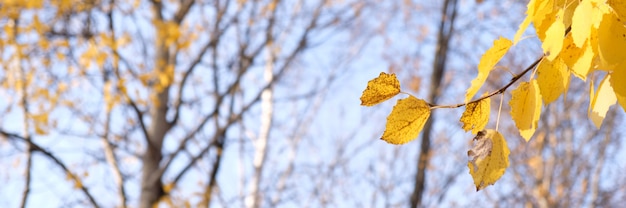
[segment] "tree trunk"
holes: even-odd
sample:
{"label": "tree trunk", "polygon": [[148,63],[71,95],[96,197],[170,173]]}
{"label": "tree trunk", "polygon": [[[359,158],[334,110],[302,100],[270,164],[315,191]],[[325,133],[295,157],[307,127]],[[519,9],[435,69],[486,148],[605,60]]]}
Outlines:
{"label": "tree trunk", "polygon": [[[451,35],[452,37],[454,26],[454,22],[456,15],[456,10],[457,0],[445,0],[442,9],[442,17],[438,33],[438,39],[433,66],[433,70],[431,75],[430,86],[427,99],[431,102],[436,102],[440,95],[441,91],[440,87],[444,71],[445,71],[445,64],[447,57],[447,52]],[[432,115],[425,125],[420,149],[414,186],[414,190],[412,194],[410,203],[411,207],[419,207],[423,206],[423,198],[426,182],[426,168],[428,167],[430,159],[430,147],[432,127],[435,117]]]}

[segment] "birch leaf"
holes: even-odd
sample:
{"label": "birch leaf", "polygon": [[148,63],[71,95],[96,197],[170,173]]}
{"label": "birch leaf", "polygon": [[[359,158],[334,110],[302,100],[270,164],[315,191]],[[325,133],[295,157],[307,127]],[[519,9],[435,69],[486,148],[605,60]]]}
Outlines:
{"label": "birch leaf", "polygon": [[[606,114],[611,106],[615,104],[617,100],[615,93],[611,85],[610,79],[611,75],[607,74],[598,87],[595,93],[591,92],[590,109],[589,107],[588,115],[589,117],[597,128],[600,128],[602,122],[606,116]],[[590,89],[590,91],[593,91],[593,84]]]}
{"label": "birch leaf", "polygon": [[408,98],[398,100],[392,111],[388,117],[385,131],[381,139],[392,144],[404,144],[415,139],[419,134],[424,126],[430,115],[430,107],[424,100],[418,99],[410,95]]}
{"label": "birch leaf", "polygon": [[565,27],[561,18],[563,15],[564,10],[559,10],[557,17],[558,17],[547,30],[545,33],[545,38],[542,44],[543,52],[547,55],[547,59],[551,61],[555,59],[560,52],[562,48],[563,44],[563,38],[565,34]]}
{"label": "birch leaf", "polygon": [[378,104],[391,98],[400,93],[400,84],[395,74],[387,74],[382,71],[378,77],[369,81],[367,86],[365,90],[364,90],[360,99],[363,106],[372,106]]}
{"label": "birch leaf", "polygon": [[572,34],[573,41],[577,47],[581,48],[590,35],[591,34],[591,30],[592,25],[591,18],[589,18],[592,14],[593,8],[592,4],[590,0],[583,0],[575,10],[574,14],[572,18],[571,34]]}
{"label": "birch leaf", "polygon": [[565,64],[562,59],[557,57],[556,59],[552,61],[545,59],[542,60],[537,67],[538,74],[537,77],[537,81],[542,98],[545,106],[552,102],[556,100],[565,91],[569,81],[569,73]]}
{"label": "birch leaf", "polygon": [[626,55],[623,51],[626,47],[626,27],[620,18],[615,15],[611,13],[609,14],[605,14],[600,25],[598,29],[598,49],[599,55],[603,64],[608,69],[612,69],[626,60]]}
{"label": "birch leaf", "polygon": [[479,132],[473,139],[473,146],[468,152],[469,161],[467,163],[477,191],[483,189],[489,185],[493,185],[496,181],[500,179],[509,165],[509,161],[508,157],[510,153],[505,138],[498,132],[492,129],[488,129]]}
{"label": "birch leaf", "polygon": [[509,103],[511,107],[511,116],[516,125],[520,132],[520,135],[528,142],[536,130],[538,121],[540,116],[541,108],[541,99],[539,91],[537,81],[533,80],[530,82],[524,82],[520,84],[518,88],[512,91],[512,97]]}
{"label": "birch leaf", "polygon": [[476,78],[472,80],[470,88],[467,90],[465,98],[465,103],[469,102],[473,96],[477,93],[480,88],[484,83],[492,69],[507,52],[512,45],[512,42],[505,38],[501,37],[497,40],[495,40],[493,46],[485,52],[486,53],[482,56],[478,66],[478,74]]}
{"label": "birch leaf", "polygon": [[610,79],[611,86],[617,98],[617,102],[621,105],[623,110],[626,112],[626,64],[624,64],[613,72]]}
{"label": "birch leaf", "polygon": [[465,110],[460,119],[463,124],[462,128],[466,131],[472,130],[472,134],[476,134],[485,128],[489,120],[490,112],[490,98],[486,98],[478,102],[468,103]]}

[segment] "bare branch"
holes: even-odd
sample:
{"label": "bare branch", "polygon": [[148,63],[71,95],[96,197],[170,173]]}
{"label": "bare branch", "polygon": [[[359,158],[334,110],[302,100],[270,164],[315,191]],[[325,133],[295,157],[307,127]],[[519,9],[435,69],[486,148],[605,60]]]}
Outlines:
{"label": "bare branch", "polygon": [[[72,173],[63,162],[51,153],[46,150],[32,141],[28,139],[13,133],[5,132],[4,130],[0,130],[0,134],[10,139],[14,139],[25,142],[27,144],[31,145],[33,152],[40,152],[45,156],[50,159],[56,164],[67,174],[71,176],[72,180],[77,184],[84,184],[80,180],[78,176]],[[94,207],[100,207],[96,202],[93,196],[86,187],[81,185],[80,189],[85,195]]]}

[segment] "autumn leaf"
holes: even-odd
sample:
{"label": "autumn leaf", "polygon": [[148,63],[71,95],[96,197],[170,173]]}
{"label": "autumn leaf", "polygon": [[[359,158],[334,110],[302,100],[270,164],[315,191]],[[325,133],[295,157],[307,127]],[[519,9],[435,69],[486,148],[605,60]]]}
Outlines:
{"label": "autumn leaf", "polygon": [[606,116],[606,114],[611,106],[615,104],[617,100],[615,93],[611,85],[610,79],[611,75],[607,74],[598,87],[594,94],[593,89],[593,85],[591,85],[590,92],[590,105],[588,113],[588,116],[592,121],[597,128],[600,128],[602,122]]}
{"label": "autumn leaf", "polygon": [[381,72],[379,77],[369,81],[367,86],[365,90],[364,90],[360,99],[363,106],[372,106],[378,104],[391,98],[400,93],[400,84],[395,74],[386,74],[385,72]]}
{"label": "autumn leaf", "polygon": [[410,95],[408,98],[398,100],[392,111],[388,117],[385,131],[381,139],[392,144],[404,144],[416,138],[419,134],[424,126],[430,115],[430,107],[424,100],[418,99]]}
{"label": "autumn leaf", "polygon": [[[563,48],[559,57],[563,60],[566,65],[570,68],[570,70],[574,75],[582,80],[586,80],[587,75],[591,67],[592,62],[595,56],[595,54],[591,45],[591,39],[587,40],[583,45],[582,48],[577,47],[573,40],[571,33],[565,38]],[[595,34],[597,32],[591,32]]]}
{"label": "autumn leaf", "polygon": [[608,69],[612,69],[616,66],[626,61],[626,55],[623,51],[626,47],[626,28],[623,22],[621,22],[625,20],[618,18],[615,14],[609,13],[611,14],[605,14],[600,25],[598,29],[598,49],[599,55],[604,66],[608,68]]}
{"label": "autumn leaf", "polygon": [[472,130],[472,134],[476,134],[485,128],[489,120],[490,112],[490,104],[491,102],[489,97],[480,101],[472,103],[468,103],[465,110],[460,119],[463,124],[463,128],[465,131]]}
{"label": "autumn leaf", "polygon": [[536,130],[541,110],[541,101],[538,84],[536,80],[532,80],[531,82],[524,82],[520,84],[518,88],[512,91],[512,97],[509,103],[511,110],[511,116],[520,132],[520,135],[528,142]]}
{"label": "autumn leaf", "polygon": [[[560,52],[562,48],[563,44],[563,38],[565,34],[565,27],[561,19],[557,18],[547,30],[545,33],[545,38],[542,44],[543,52],[547,55],[547,59],[551,61],[555,59]],[[563,17],[563,10],[559,10],[559,13],[557,13],[557,17]]]}
{"label": "autumn leaf", "polygon": [[520,25],[517,31],[514,36],[514,40],[513,43],[516,44],[518,43],[521,37],[521,36],[527,28],[531,22],[533,18],[535,11],[535,5],[537,4],[538,0],[530,0],[527,6],[527,10],[526,12],[527,16],[526,17]]}
{"label": "autumn leaf", "polygon": [[479,63],[478,68],[478,74],[476,78],[472,80],[470,88],[467,91],[465,97],[465,103],[468,103],[477,92],[484,83],[492,69],[507,52],[512,45],[512,42],[505,38],[501,37],[497,40],[495,40],[493,46],[484,53]]}
{"label": "autumn leaf", "polygon": [[556,59],[552,61],[545,59],[541,60],[537,67],[538,74],[537,77],[537,81],[541,95],[545,106],[554,101],[565,91],[569,81],[570,76],[566,66],[562,59],[557,57]]}
{"label": "autumn leaf", "polygon": [[617,102],[621,105],[623,110],[626,112],[626,63],[625,63],[619,67],[614,71],[613,72],[610,79],[611,86],[613,89],[617,99]]}
{"label": "autumn leaf", "polygon": [[534,12],[532,18],[532,22],[534,27],[538,38],[543,42],[545,40],[547,31],[552,25],[556,19],[556,14],[558,11],[554,9],[554,0],[538,0],[534,5]]}
{"label": "autumn leaf", "polygon": [[573,42],[577,47],[581,48],[590,35],[591,31],[592,24],[590,16],[591,16],[593,11],[593,7],[591,1],[587,0],[583,0],[575,10],[574,14],[572,18],[571,35],[572,33]]}
{"label": "autumn leaf", "polygon": [[477,191],[483,189],[489,185],[493,185],[496,181],[500,179],[509,165],[509,161],[508,157],[510,153],[505,138],[498,132],[492,129],[489,129],[478,132],[477,135],[473,139],[473,146],[468,152],[469,161],[467,163]]}

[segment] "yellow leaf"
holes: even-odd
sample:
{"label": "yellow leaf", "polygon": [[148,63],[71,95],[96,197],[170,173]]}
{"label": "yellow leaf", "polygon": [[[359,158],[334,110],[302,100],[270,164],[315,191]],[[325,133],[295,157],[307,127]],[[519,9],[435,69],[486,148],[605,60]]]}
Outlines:
{"label": "yellow leaf", "polygon": [[499,132],[491,129],[487,129],[479,132],[473,140],[473,145],[472,149],[468,151],[468,156],[470,159],[467,163],[477,191],[484,189],[487,185],[492,185],[501,178],[509,164],[509,160],[508,158],[510,151],[504,138]]}
{"label": "yellow leaf", "polygon": [[539,2],[535,4],[535,11],[532,18],[534,19],[532,21],[535,28],[536,33],[539,39],[543,42],[546,36],[545,34],[548,29],[556,19],[556,15],[557,11],[554,8],[554,0],[539,0]]}
{"label": "yellow leaf", "polygon": [[514,44],[517,44],[519,41],[521,37],[521,36],[527,28],[531,22],[533,18],[535,12],[535,8],[538,1],[536,0],[532,0],[528,2],[526,14],[528,15],[526,17],[520,25],[514,37]]}
{"label": "yellow leaf", "polygon": [[[529,25],[531,21],[531,18],[527,16],[520,25],[519,28],[516,33],[514,37],[514,39],[513,43],[516,44],[519,42],[522,35],[526,29]],[[531,2],[533,2],[532,0]]]}
{"label": "yellow leaf", "polygon": [[548,60],[553,61],[560,52],[563,46],[563,40],[565,33],[565,27],[561,18],[562,18],[563,14],[563,10],[559,10],[557,14],[557,18],[547,30],[545,33],[545,38],[542,44],[543,51],[547,56]]}
{"label": "yellow leaf", "polygon": [[416,138],[419,134],[430,115],[430,107],[424,100],[418,99],[410,95],[408,98],[398,100],[392,111],[388,117],[385,131],[381,139],[392,144],[404,144]]}
{"label": "yellow leaf", "polygon": [[367,86],[365,90],[364,90],[360,99],[363,106],[372,106],[380,103],[391,98],[399,93],[400,93],[400,84],[395,74],[387,74],[382,71],[378,77],[369,81]]}
{"label": "yellow leaf", "polygon": [[598,29],[598,50],[603,66],[608,67],[607,69],[612,69],[616,66],[626,61],[626,55],[623,51],[626,47],[626,27],[623,22],[622,23],[618,17],[611,13],[604,15],[601,23]]}
{"label": "yellow leaf", "polygon": [[476,78],[472,80],[470,88],[467,90],[465,98],[465,103],[469,102],[482,86],[487,78],[490,72],[493,68],[499,61],[507,52],[512,45],[512,42],[505,38],[501,37],[497,40],[495,40],[493,46],[484,53],[479,63],[478,68],[478,74]]}
{"label": "yellow leaf", "polygon": [[[565,0],[562,4],[564,8],[563,24],[564,24],[565,28],[571,27],[572,23],[572,18],[574,14],[575,10],[579,5],[579,0]],[[560,0],[562,1],[564,0]]]}
{"label": "yellow leaf", "polygon": [[606,2],[615,12],[615,13],[621,17],[625,17],[626,15],[626,2],[622,0],[609,0]]}
{"label": "yellow leaf", "polygon": [[466,104],[466,109],[459,121],[463,123],[463,128],[465,131],[472,130],[472,135],[477,133],[485,128],[489,120],[490,112],[490,98],[486,98],[478,102],[470,103]]}
{"label": "yellow leaf", "polygon": [[626,113],[626,64],[619,66],[611,75],[610,82],[614,92],[617,98],[618,103],[622,106],[622,108]]}
{"label": "yellow leaf", "polygon": [[564,45],[562,50],[560,56],[559,56],[570,69],[573,74],[577,77],[583,80],[586,80],[586,77],[590,69],[595,56],[592,45],[593,43],[592,41],[597,39],[597,33],[595,29],[592,32],[591,38],[586,41],[581,48],[577,47],[573,42],[573,39],[571,33],[567,35],[564,41]]}
{"label": "yellow leaf", "polygon": [[520,135],[528,142],[536,130],[541,110],[541,100],[537,82],[535,79],[530,82],[524,82],[520,84],[518,88],[512,91],[512,97],[509,103],[511,110],[511,116],[516,125],[520,132]]}
{"label": "yellow leaf", "polygon": [[601,124],[607,113],[610,107],[616,103],[617,99],[614,91],[610,83],[610,79],[611,75],[607,74],[598,87],[595,94],[593,92],[593,84],[590,89],[592,97],[590,101],[590,107],[588,113],[589,117],[597,128],[600,128]]}
{"label": "yellow leaf", "polygon": [[561,58],[557,57],[554,61],[552,61],[545,59],[542,60],[537,67],[538,74],[536,78],[544,104],[547,105],[557,99],[564,92],[569,81],[569,73],[565,64]]}
{"label": "yellow leaf", "polygon": [[573,42],[575,43],[577,47],[582,48],[585,42],[591,33],[590,28],[591,30],[592,24],[590,16],[592,15],[593,8],[590,0],[583,0],[580,4],[575,10],[572,20],[571,33],[573,38]]}

